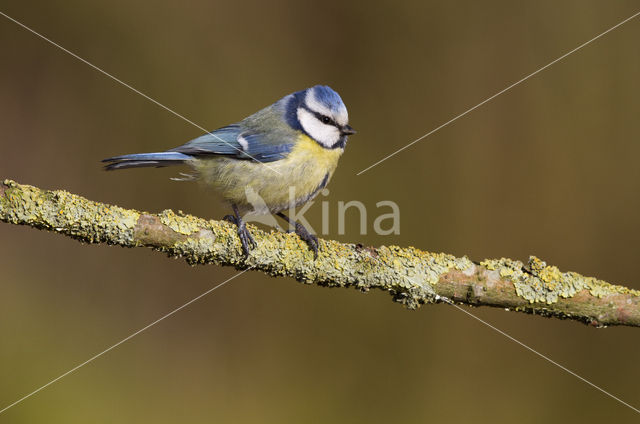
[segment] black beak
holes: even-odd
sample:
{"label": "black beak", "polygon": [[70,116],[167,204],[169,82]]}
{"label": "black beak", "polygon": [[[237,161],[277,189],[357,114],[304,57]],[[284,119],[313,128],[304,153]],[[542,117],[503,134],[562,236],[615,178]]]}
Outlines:
{"label": "black beak", "polygon": [[344,135],[349,135],[356,134],[356,132],[351,126],[347,125],[345,125],[345,126],[341,128],[341,133]]}

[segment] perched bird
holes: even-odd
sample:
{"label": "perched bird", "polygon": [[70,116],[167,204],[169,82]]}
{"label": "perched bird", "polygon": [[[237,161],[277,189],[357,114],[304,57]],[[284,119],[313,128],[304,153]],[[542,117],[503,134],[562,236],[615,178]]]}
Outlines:
{"label": "perched bird", "polygon": [[[234,214],[224,217],[237,225],[237,230],[245,257],[256,244],[242,218],[248,212],[263,214],[273,213],[284,219],[300,238],[306,242],[317,258],[318,242],[317,237],[307,231],[303,225],[288,218],[282,211],[304,204],[314,198],[328,183],[344,150],[348,136],[356,132],[348,124],[348,112],[340,96],[328,86],[317,85],[313,87],[287,95],[273,104],[238,122],[221,128],[194,139],[181,146],[162,152],[123,155],[104,159],[106,170],[145,167],[160,167],[183,164],[190,166],[194,171],[194,175],[187,175],[188,179],[199,180],[207,186],[216,189],[231,206]],[[255,205],[262,205],[259,210],[255,210]]]}

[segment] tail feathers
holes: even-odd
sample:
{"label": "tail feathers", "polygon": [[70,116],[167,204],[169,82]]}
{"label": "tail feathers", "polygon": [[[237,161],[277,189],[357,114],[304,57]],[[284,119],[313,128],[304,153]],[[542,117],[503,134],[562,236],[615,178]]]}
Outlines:
{"label": "tail feathers", "polygon": [[147,153],[123,155],[104,159],[101,161],[108,163],[105,167],[105,170],[112,170],[143,167],[162,167],[182,164],[189,160],[193,159],[193,157],[188,155],[176,152],[157,152],[155,153]]}

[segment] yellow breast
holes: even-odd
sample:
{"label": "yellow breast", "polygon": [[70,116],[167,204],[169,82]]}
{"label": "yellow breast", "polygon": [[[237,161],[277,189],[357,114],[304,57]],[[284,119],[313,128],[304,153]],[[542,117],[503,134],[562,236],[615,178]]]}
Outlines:
{"label": "yellow breast", "polygon": [[310,200],[327,184],[335,169],[343,149],[325,149],[308,136],[301,134],[293,149],[285,159],[263,164],[247,160],[238,160],[221,157],[193,161],[193,166],[199,172],[201,182],[219,191],[226,200],[237,205],[243,212],[274,213],[303,203]]}

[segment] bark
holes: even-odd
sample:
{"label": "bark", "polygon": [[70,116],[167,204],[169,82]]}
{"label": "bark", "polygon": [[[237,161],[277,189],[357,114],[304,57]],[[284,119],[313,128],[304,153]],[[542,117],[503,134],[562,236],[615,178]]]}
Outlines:
{"label": "bark", "polygon": [[153,214],[100,203],[61,190],[49,191],[6,180],[0,186],[0,221],[28,226],[61,234],[89,243],[104,243],[128,247],[148,247],[174,257],[181,257],[191,264],[216,264],[260,271],[271,276],[288,276],[305,283],[331,287],[354,287],[363,291],[374,289],[387,291],[394,299],[412,309],[426,303],[447,301],[476,306],[485,305],[538,315],[576,320],[595,326],[623,325],[640,326],[640,291],[609,283],[573,272],[564,272],[533,256],[525,263],[509,259],[487,259],[481,262],[442,253],[429,253],[412,247],[404,248],[393,246],[370,247],[320,239],[320,252],[316,261],[306,245],[295,235],[275,231],[265,232],[253,226],[248,226],[258,245],[246,259],[243,255],[235,226],[225,221],[212,221],[167,210]]}

